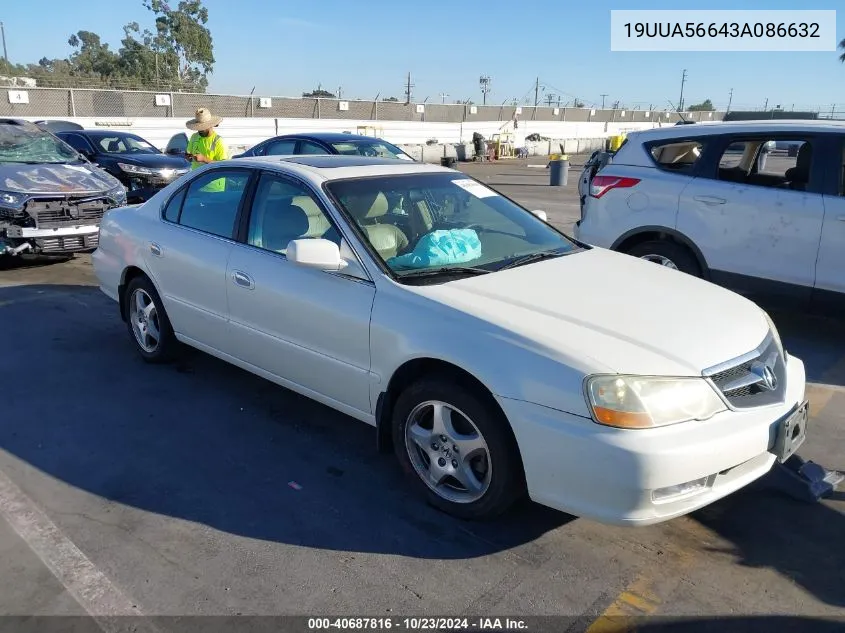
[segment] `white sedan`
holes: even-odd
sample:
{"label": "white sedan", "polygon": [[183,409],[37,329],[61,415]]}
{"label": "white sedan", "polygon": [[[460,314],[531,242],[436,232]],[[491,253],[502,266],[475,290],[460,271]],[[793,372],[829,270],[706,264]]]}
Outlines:
{"label": "white sedan", "polygon": [[632,257],[577,243],[519,205],[455,170],[421,163],[339,156],[273,157],[226,160],[191,172],[142,205],[110,210],[102,221],[94,265],[103,292],[115,301],[141,356],[152,363],[171,359],[181,343],[190,345],[376,427],[379,447],[391,446],[413,484],[435,506],[462,518],[488,518],[503,512],[522,497],[580,516],[620,525],[646,525],[682,515],[742,488],[794,453],[806,436],[805,365],[784,350],[772,320],[753,302],[700,279]]}

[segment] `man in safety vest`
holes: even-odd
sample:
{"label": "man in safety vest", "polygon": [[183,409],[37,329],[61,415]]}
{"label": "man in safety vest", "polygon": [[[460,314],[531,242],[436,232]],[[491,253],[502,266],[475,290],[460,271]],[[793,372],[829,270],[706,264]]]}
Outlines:
{"label": "man in safety vest", "polygon": [[186,123],[187,128],[196,132],[189,139],[186,151],[187,158],[192,161],[191,169],[195,169],[212,162],[227,159],[227,154],[224,141],[216,132],[214,128],[222,121],[221,117],[212,115],[208,109],[200,108],[196,110],[195,117]]}

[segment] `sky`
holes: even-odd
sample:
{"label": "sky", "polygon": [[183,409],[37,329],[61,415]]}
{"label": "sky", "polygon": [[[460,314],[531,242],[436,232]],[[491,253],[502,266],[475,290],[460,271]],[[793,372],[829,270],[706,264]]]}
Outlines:
{"label": "sky", "polygon": [[[560,96],[562,104],[576,97],[588,105],[619,102],[629,108],[664,108],[678,101],[683,70],[687,70],[684,98],[687,105],[709,99],[721,109],[731,100],[732,109],[769,106],[831,109],[845,112],[845,66],[834,52],[610,52],[610,9],[836,9],[841,2],[822,0],[801,7],[795,0],[756,2],[712,0],[706,3],[680,4],[674,1],[526,0],[521,6],[513,0],[427,0],[423,2],[378,0],[205,0],[216,61],[208,92],[247,95],[254,87],[256,96],[297,96],[320,85],[333,93],[340,87],[343,98],[403,97],[407,73],[411,74],[413,100],[440,103],[468,100],[481,103],[479,76],[491,77],[487,102],[494,104],[527,99],[533,104],[535,82],[539,78],[541,103],[549,93]],[[4,24],[9,61],[20,63],[35,62],[42,57],[66,57],[71,51],[66,39],[77,30],[93,30],[115,49],[119,47],[123,25],[134,20],[151,28],[153,15],[137,0],[87,0],[78,3],[55,0],[4,1],[0,7],[0,19]],[[837,42],[845,38],[845,8],[837,14]]]}

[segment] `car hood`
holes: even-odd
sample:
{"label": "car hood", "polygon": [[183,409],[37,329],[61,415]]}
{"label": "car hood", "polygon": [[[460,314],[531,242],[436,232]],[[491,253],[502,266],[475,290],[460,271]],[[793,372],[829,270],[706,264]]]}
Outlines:
{"label": "car hood", "polygon": [[709,282],[637,258],[597,248],[504,271],[430,286],[406,286],[409,290],[497,326],[546,349],[549,354],[588,371],[659,375],[694,376],[709,368],[755,349],[767,337],[769,326],[761,309],[748,299]]}
{"label": "car hood", "polygon": [[2,163],[0,167],[0,190],[29,194],[40,194],[51,193],[66,194],[108,191],[120,185],[119,181],[104,171],[88,163],[60,164],[38,164]]}
{"label": "car hood", "polygon": [[186,170],[190,168],[190,163],[184,158],[162,154],[122,154],[113,153],[103,155],[120,162],[155,169],[178,169]]}

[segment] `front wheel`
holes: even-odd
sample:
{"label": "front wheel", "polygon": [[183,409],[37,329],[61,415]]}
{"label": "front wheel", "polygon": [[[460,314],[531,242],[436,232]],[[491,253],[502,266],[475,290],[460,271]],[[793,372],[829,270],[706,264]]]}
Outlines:
{"label": "front wheel", "polygon": [[480,520],[494,518],[509,509],[525,490],[518,450],[506,419],[493,405],[466,388],[442,379],[423,379],[405,390],[398,399],[393,414],[393,437],[395,452],[403,468],[430,504],[447,513],[460,518]]}
{"label": "front wheel", "polygon": [[635,245],[624,252],[628,254],[662,266],[683,272],[698,277],[702,277],[702,271],[695,257],[689,249],[675,242],[667,240],[649,240]]}

